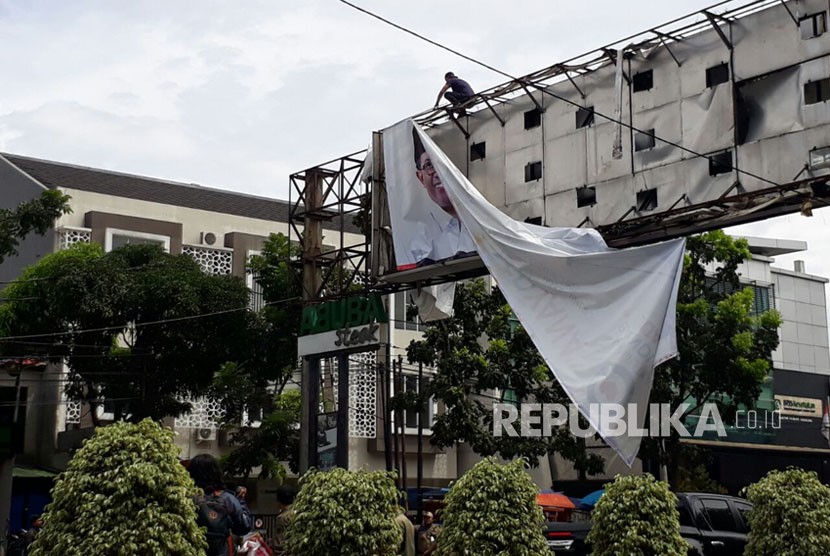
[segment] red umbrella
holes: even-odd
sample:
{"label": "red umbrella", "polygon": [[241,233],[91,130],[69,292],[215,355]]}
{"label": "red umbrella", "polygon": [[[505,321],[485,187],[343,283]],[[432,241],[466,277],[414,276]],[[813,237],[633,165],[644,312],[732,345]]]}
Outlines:
{"label": "red umbrella", "polygon": [[565,509],[570,509],[575,508],[575,506],[568,497],[560,493],[541,493],[537,495],[536,501],[537,505],[548,507],[555,507]]}

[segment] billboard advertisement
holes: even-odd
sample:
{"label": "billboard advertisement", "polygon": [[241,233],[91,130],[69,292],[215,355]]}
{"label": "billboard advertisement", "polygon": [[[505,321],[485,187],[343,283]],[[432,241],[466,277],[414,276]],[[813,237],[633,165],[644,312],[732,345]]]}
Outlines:
{"label": "billboard advertisement", "polygon": [[386,185],[391,202],[389,207],[394,237],[394,248],[398,271],[410,269],[474,254],[476,249],[470,233],[459,217],[444,188],[444,184],[411,121],[407,120],[384,131],[384,160],[389,161],[404,161],[386,165]]}

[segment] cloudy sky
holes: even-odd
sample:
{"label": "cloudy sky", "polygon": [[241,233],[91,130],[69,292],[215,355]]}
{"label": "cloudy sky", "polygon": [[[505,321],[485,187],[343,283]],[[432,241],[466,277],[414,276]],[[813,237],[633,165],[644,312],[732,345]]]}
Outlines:
{"label": "cloudy sky", "polygon": [[[0,0],[0,67],[4,68],[0,97],[0,151],[276,197],[286,198],[288,174],[364,148],[372,132],[432,106],[446,70],[453,70],[481,90],[505,81],[502,77],[384,25],[335,0],[202,0],[196,3],[179,0]],[[588,3],[557,0],[479,0],[475,2],[353,0],[358,4],[516,76],[528,73],[710,5],[711,1],[592,0]],[[779,259],[779,266],[792,267],[792,258],[806,259],[808,272],[830,276],[829,209],[822,209],[812,219],[795,215],[740,228],[742,233],[809,241],[810,252]]]}

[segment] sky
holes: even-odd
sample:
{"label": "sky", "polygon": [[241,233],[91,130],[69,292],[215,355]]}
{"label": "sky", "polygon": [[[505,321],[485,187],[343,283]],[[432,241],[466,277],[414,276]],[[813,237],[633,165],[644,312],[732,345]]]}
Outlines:
{"label": "sky", "polygon": [[[501,76],[383,24],[335,0],[203,0],[194,3],[181,0],[0,0],[0,67],[4,68],[0,96],[0,151],[279,198],[287,198],[289,174],[365,148],[373,132],[432,106],[443,82],[442,75],[451,69],[480,91],[505,81]],[[482,0],[468,2],[353,0],[357,4],[515,76],[526,74],[711,5],[713,1],[593,0],[589,3],[557,0]],[[808,219],[798,214],[731,229],[732,233],[808,241],[808,252],[779,257],[776,265],[792,269],[793,259],[805,260],[808,273],[830,276],[829,209],[824,208]]]}

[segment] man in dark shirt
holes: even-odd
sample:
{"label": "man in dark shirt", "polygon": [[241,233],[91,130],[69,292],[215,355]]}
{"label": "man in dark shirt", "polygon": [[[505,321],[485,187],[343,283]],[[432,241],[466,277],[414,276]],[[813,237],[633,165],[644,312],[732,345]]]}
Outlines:
{"label": "man in dark shirt", "polygon": [[455,106],[463,104],[476,95],[470,85],[465,81],[459,78],[452,72],[445,73],[445,83],[438,95],[435,106],[437,108],[442,96],[451,102]]}

